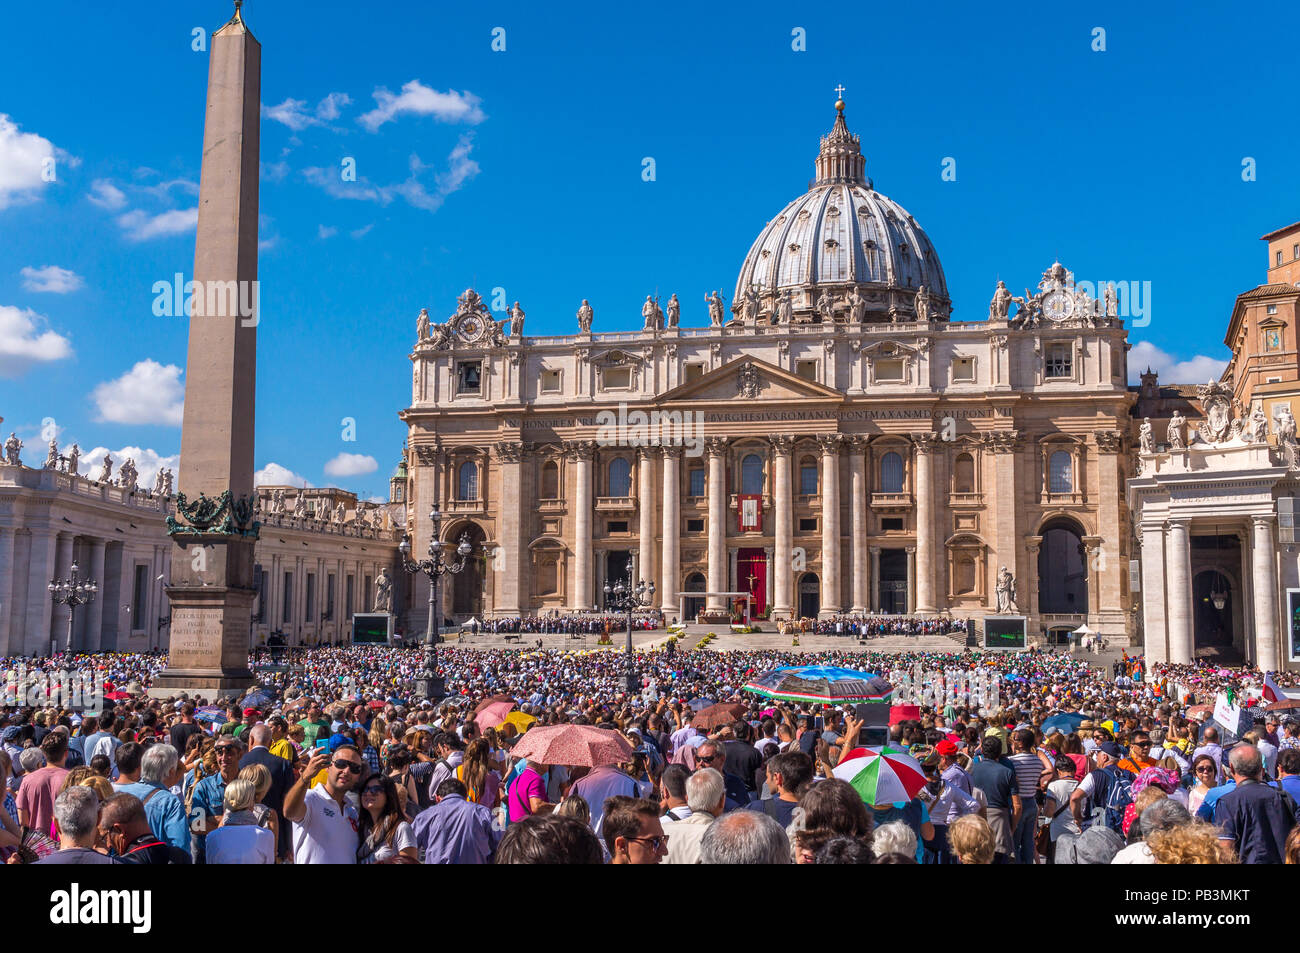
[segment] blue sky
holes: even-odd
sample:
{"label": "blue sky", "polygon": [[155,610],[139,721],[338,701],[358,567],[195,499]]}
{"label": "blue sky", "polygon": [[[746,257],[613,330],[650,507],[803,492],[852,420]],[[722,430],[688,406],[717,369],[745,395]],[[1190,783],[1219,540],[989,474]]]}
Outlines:
{"label": "blue sky", "polygon": [[[929,5],[922,19],[908,6],[757,4],[726,10],[707,5],[584,6],[247,2],[244,17],[264,47],[257,460],[311,481],[383,496],[405,432],[395,414],[409,402],[409,349],[419,308],[445,319],[467,285],[522,301],[530,334],[572,332],[580,299],[591,299],[598,331],[637,327],[645,294],[678,292],[686,325],[706,323],[705,290],[732,290],[743,255],[766,221],[806,188],[840,82],[876,188],[910,210],[937,245],[959,320],[982,319],[997,278],[1019,292],[1058,256],[1082,280],[1151,281],[1151,324],[1133,331],[1134,365],[1152,362],[1165,380],[1204,381],[1227,356],[1221,340],[1235,295],[1265,280],[1263,233],[1300,218],[1296,124],[1290,121],[1297,11],[1284,5],[1260,17],[1175,8],[1148,13],[1135,4],[1007,5],[999,13],[955,3]],[[18,5],[6,12],[8,42],[0,66],[0,416],[27,441],[26,462],[42,460],[41,421],[52,417],[63,444],[139,452],[142,477],[179,450],[186,322],[153,314],[153,283],[191,272],[208,56],[191,49],[194,28],[217,29],[232,10],[229,2]],[[55,181],[40,181],[38,158],[53,153]],[[341,162],[355,158],[358,181],[341,182]],[[943,158],[956,159],[956,181],[942,181]],[[356,419],[356,441],[343,441],[342,418]],[[643,158],[655,159],[655,181],[642,180]],[[491,49],[496,27],[505,29],[505,52]],[[1093,51],[1095,27],[1105,29],[1105,52]],[[1255,181],[1242,181],[1245,158],[1254,159]],[[796,28],[805,31],[806,50],[792,50]]]}

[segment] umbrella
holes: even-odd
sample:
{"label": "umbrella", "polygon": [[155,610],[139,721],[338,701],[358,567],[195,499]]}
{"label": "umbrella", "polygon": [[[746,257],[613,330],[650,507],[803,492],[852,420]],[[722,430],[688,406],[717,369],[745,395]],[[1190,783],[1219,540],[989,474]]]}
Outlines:
{"label": "umbrella", "polygon": [[584,766],[593,767],[632,761],[632,749],[623,737],[615,731],[582,725],[560,725],[532,728],[512,748],[511,755],[517,758],[523,758],[547,765]]}
{"label": "umbrella", "polygon": [[1186,715],[1190,718],[1205,714],[1212,714],[1214,705],[1196,705],[1187,709]]}
{"label": "umbrella", "polygon": [[529,729],[537,720],[534,716],[516,710],[508,713],[503,720],[502,724],[512,724],[517,730],[521,734]]}
{"label": "umbrella", "polygon": [[474,717],[475,721],[481,729],[485,729],[499,726],[504,720],[506,716],[514,707],[514,700],[493,702],[477,711]]}
{"label": "umbrella", "polygon": [[851,702],[883,702],[890,698],[894,689],[888,681],[878,675],[851,669],[828,666],[799,666],[777,668],[755,677],[743,686],[744,690],[770,698],[796,702],[836,704]]}
{"label": "umbrella", "polygon": [[386,704],[383,700],[377,699],[373,699],[368,703],[368,707],[375,710],[379,710],[384,708]]}
{"label": "umbrella", "polygon": [[504,694],[497,694],[489,697],[478,703],[474,710],[475,715],[494,704],[509,702],[513,707],[515,700],[512,696]]}
{"label": "umbrella", "polygon": [[689,706],[696,711],[700,711],[717,703],[714,699],[701,697],[693,699],[689,702]]}
{"label": "umbrella", "polygon": [[131,697],[127,692],[115,691],[113,692],[109,692],[104,695],[104,698],[115,701],[120,700],[125,700]]}
{"label": "umbrella", "polygon": [[1055,730],[1059,730],[1062,734],[1067,735],[1077,731],[1078,727],[1085,719],[1081,714],[1070,712],[1055,714],[1044,721],[1041,727],[1044,737],[1050,734]]}
{"label": "umbrella", "polygon": [[1294,698],[1288,697],[1271,703],[1264,708],[1265,711],[1275,711],[1295,709],[1300,708],[1300,698]]}
{"label": "umbrella", "polygon": [[724,725],[728,725],[743,718],[747,711],[747,707],[739,703],[723,703],[713,705],[697,713],[692,720],[692,725],[697,729],[710,730]]}
{"label": "umbrella", "polygon": [[1098,634],[1098,630],[1093,629],[1085,623],[1082,624],[1074,630],[1072,630],[1072,634],[1085,635],[1091,635]]}
{"label": "umbrella", "polygon": [[275,701],[275,693],[263,688],[252,691],[240,702],[241,708],[255,708],[259,710],[264,710],[274,705]]}
{"label": "umbrella", "polygon": [[205,706],[196,710],[194,717],[196,721],[202,721],[214,724],[221,724],[225,722],[226,718],[225,712],[218,706]]}
{"label": "umbrella", "polygon": [[853,749],[833,770],[833,776],[849,783],[858,793],[864,802],[871,805],[910,801],[927,782],[920,763],[900,748],[888,745],[880,747],[861,747]]}

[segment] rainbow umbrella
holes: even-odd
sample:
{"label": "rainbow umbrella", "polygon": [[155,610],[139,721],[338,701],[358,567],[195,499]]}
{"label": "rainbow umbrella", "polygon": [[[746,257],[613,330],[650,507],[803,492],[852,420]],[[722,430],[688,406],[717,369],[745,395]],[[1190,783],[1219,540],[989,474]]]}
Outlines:
{"label": "rainbow umbrella", "polygon": [[879,747],[859,747],[852,750],[833,770],[833,776],[849,783],[867,805],[874,805],[910,801],[927,781],[920,763],[903,749],[890,745]]}
{"label": "rainbow umbrella", "polygon": [[742,687],[746,690],[768,698],[796,702],[822,703],[835,705],[853,702],[883,702],[890,698],[894,690],[892,685],[881,676],[856,670],[831,666],[796,666],[777,668],[756,676]]}

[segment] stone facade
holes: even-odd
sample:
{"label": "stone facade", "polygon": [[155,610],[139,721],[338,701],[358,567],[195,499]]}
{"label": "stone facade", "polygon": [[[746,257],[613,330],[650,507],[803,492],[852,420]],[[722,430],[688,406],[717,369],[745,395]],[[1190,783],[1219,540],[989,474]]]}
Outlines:
{"label": "stone facade", "polygon": [[[605,585],[623,576],[631,560],[636,577],[656,583],[656,601],[669,617],[723,605],[722,596],[694,597],[689,592],[750,592],[775,618],[843,612],[993,613],[998,569],[1010,568],[1033,633],[1088,624],[1121,641],[1133,631],[1128,584],[1129,533],[1122,488],[1132,472],[1126,329],[1111,307],[1074,290],[1072,276],[1058,262],[1021,298],[998,285],[986,321],[952,322],[938,258],[911,215],[873,190],[839,105],[835,129],[823,141],[812,190],[782,211],[800,237],[773,240],[774,218],[746,258],[729,319],[715,291],[706,307],[646,299],[637,331],[595,332],[601,316],[584,300],[574,336],[524,337],[522,320],[497,319],[471,289],[445,321],[417,318],[404,479],[416,552],[428,547],[426,514],[435,501],[445,513],[444,536],[483,544],[489,557],[445,589],[447,617],[500,617],[598,607]],[[693,311],[707,325],[685,327]],[[412,592],[417,613],[428,596]]]}

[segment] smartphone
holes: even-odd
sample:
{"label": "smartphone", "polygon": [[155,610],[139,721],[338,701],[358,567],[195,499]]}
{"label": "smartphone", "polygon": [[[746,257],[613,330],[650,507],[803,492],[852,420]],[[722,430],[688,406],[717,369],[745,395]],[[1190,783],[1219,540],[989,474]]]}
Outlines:
{"label": "smartphone", "polygon": [[824,718],[821,714],[814,717],[814,730],[820,733],[824,730]]}

